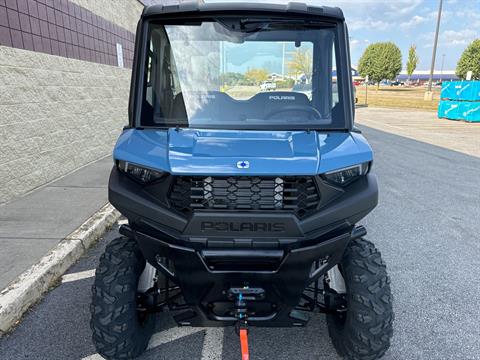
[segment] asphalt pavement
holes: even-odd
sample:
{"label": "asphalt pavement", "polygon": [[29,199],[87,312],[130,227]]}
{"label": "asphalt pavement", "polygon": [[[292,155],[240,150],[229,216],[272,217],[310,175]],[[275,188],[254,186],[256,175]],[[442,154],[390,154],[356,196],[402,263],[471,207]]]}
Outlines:
{"label": "asphalt pavement", "polygon": [[[395,319],[392,346],[384,359],[480,359],[480,238],[478,227],[480,216],[480,159],[457,152],[369,128],[362,127],[375,152],[374,170],[378,177],[380,189],[380,203],[373,213],[360,222],[368,229],[368,238],[375,243],[382,253],[392,279]],[[69,271],[70,275],[27,314],[25,318],[10,335],[0,339],[0,359],[99,359],[92,344],[89,323],[90,288],[93,281],[92,272],[107,242],[118,235],[115,227]],[[157,334],[142,359],[240,359],[238,338],[233,329],[205,329],[175,328],[168,313],[159,314]],[[272,329],[253,328],[249,336],[252,360],[267,359],[338,359],[328,337],[324,316],[320,314],[314,316],[306,328]]]}

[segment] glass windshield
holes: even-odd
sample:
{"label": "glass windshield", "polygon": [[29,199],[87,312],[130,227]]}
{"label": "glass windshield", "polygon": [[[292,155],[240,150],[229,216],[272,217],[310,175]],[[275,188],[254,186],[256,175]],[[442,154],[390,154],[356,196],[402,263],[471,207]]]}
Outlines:
{"label": "glass windshield", "polygon": [[249,128],[330,128],[343,121],[335,116],[335,109],[340,107],[336,74],[335,39],[336,30],[333,24],[313,23],[302,20],[258,20],[254,18],[238,19],[229,18],[178,24],[150,24],[148,54],[146,58],[146,76],[144,84],[141,125],[162,127],[231,128]]}

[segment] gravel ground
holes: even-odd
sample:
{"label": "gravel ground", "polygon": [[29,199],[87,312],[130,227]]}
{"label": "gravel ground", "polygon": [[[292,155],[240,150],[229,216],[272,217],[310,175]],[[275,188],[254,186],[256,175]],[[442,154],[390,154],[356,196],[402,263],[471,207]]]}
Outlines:
{"label": "gravel ground", "polygon": [[[392,346],[384,359],[480,359],[480,293],[480,237],[478,231],[478,221],[480,217],[480,159],[442,148],[364,127],[364,133],[375,150],[374,171],[378,174],[380,189],[380,203],[377,209],[362,222],[369,232],[368,236],[381,250],[391,275],[396,318]],[[88,324],[89,318],[90,288],[93,278],[88,278],[62,284],[47,295],[43,301],[34,308],[12,334],[0,340],[0,358],[5,360],[16,359],[82,359],[95,353]],[[324,316],[316,315],[305,329],[252,329],[250,336],[251,359],[338,359],[329,341]],[[152,348],[142,359],[240,359],[238,339],[232,328],[228,328],[207,341],[209,331],[185,331],[171,341]],[[106,243],[117,235],[116,227],[69,272],[73,273],[94,268]],[[167,314],[161,314],[159,332],[174,326]]]}

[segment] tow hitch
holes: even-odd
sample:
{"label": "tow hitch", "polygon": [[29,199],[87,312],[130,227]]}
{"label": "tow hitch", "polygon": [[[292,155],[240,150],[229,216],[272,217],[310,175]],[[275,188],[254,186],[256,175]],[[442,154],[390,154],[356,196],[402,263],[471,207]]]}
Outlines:
{"label": "tow hitch", "polygon": [[261,288],[251,288],[247,286],[240,288],[230,288],[228,292],[228,298],[235,301],[235,317],[238,321],[236,326],[240,339],[240,344],[242,357],[241,360],[249,360],[248,333],[248,321],[249,315],[247,307],[247,301],[253,301],[265,299],[265,290]]}

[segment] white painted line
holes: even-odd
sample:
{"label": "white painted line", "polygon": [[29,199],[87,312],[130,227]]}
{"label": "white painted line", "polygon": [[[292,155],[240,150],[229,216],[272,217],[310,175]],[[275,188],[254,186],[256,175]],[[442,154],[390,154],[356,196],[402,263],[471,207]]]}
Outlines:
{"label": "white painted line", "polygon": [[82,360],[104,360],[104,359],[101,355],[97,354],[92,354],[94,355],[88,356],[83,358]]}
{"label": "white painted line", "polygon": [[[162,345],[205,330],[205,334],[202,351],[201,360],[221,360],[222,358],[224,333],[224,328],[212,328],[190,327],[173,327],[155,334],[151,338],[147,350],[155,348]],[[98,354],[94,354],[81,359],[84,360],[101,360],[104,358]]]}
{"label": "white painted line", "polygon": [[223,349],[224,331],[224,327],[219,327],[217,328],[207,328],[203,344],[201,360],[222,360]]}
{"label": "white painted line", "polygon": [[95,276],[95,269],[91,269],[89,270],[67,274],[63,275],[62,279],[62,283],[66,283],[93,277]]}
{"label": "white painted line", "polygon": [[196,327],[173,327],[164,331],[154,334],[151,338],[147,349],[151,349],[159,346],[176,340],[199,332],[205,330],[204,328]]}
{"label": "white painted line", "polygon": [[128,224],[128,220],[126,219],[121,219],[117,221],[118,225],[123,225]]}

